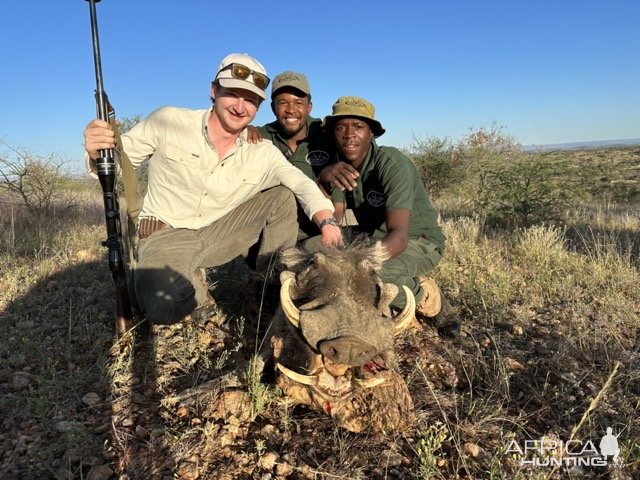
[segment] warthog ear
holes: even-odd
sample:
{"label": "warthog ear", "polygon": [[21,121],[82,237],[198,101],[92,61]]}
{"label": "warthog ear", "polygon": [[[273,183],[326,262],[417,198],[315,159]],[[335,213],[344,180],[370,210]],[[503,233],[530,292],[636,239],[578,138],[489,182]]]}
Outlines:
{"label": "warthog ear", "polygon": [[318,252],[313,255],[313,262],[317,267],[321,267],[327,265],[329,262],[325,254],[321,253],[322,252]]}
{"label": "warthog ear", "polygon": [[380,270],[380,265],[373,264],[370,259],[366,258],[359,261],[357,265],[358,272],[365,272],[370,275],[376,274]]}
{"label": "warthog ear", "polygon": [[388,317],[392,316],[390,309],[390,304],[396,296],[398,292],[398,288],[395,284],[385,283],[379,282],[377,286],[378,290],[379,297],[377,307],[384,317]]}
{"label": "warthog ear", "polygon": [[387,250],[379,240],[366,249],[366,257],[358,261],[358,270],[367,270],[377,274],[381,270],[383,262],[390,258]]}
{"label": "warthog ear", "polygon": [[288,270],[298,271],[300,267],[306,263],[309,257],[309,253],[303,249],[299,247],[292,247],[286,249],[281,252],[280,257],[280,261],[285,267]]}
{"label": "warthog ear", "polygon": [[389,259],[390,257],[389,251],[387,249],[382,243],[381,241],[376,241],[373,246],[372,253],[372,261],[380,265],[381,266],[383,262]]}

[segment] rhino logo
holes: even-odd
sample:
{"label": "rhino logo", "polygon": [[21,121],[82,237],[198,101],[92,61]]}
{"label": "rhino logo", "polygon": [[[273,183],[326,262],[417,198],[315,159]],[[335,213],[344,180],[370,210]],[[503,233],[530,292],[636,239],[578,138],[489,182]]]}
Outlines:
{"label": "rhino logo", "polygon": [[306,156],[306,161],[311,165],[317,167],[325,165],[329,159],[329,155],[327,152],[320,150],[314,150],[309,152]]}
{"label": "rhino logo", "polygon": [[378,207],[382,206],[385,202],[385,198],[383,193],[378,192],[373,190],[369,192],[368,192],[366,197],[367,201],[370,205],[374,207]]}
{"label": "rhino logo", "polygon": [[599,446],[600,446],[601,454],[606,461],[607,456],[612,456],[612,461],[617,462],[619,456],[620,450],[617,439],[619,435],[613,435],[611,427],[606,427],[606,435],[602,437]]}

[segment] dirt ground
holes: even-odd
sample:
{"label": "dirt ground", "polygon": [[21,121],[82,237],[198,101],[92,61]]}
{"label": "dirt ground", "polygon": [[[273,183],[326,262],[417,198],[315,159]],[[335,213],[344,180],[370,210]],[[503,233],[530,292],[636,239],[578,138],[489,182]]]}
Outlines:
{"label": "dirt ground", "polygon": [[[153,327],[152,335],[125,348],[113,340],[111,278],[99,259],[86,258],[45,276],[39,284],[1,306],[3,331],[0,352],[0,477],[4,479],[185,479],[356,478],[369,479],[452,478],[639,478],[638,446],[626,440],[623,453],[628,462],[623,466],[526,469],[509,447],[529,439],[567,439],[571,430],[580,425],[576,438],[599,440],[606,425],[614,425],[622,440],[637,438],[640,386],[637,329],[620,324],[611,340],[590,346],[570,341],[572,324],[566,322],[567,304],[528,312],[528,323],[478,320],[479,314],[463,304],[457,304],[464,322],[461,336],[452,340],[441,339],[428,324],[417,324],[398,339],[398,367],[407,381],[415,406],[417,423],[406,431],[353,434],[337,427],[331,417],[322,412],[291,404],[275,387],[252,379],[251,362],[260,340],[255,327],[242,317],[242,272],[215,272],[210,276],[220,315],[205,322]],[[597,418],[580,422],[597,398]],[[614,418],[630,418],[627,430],[620,433]]]}

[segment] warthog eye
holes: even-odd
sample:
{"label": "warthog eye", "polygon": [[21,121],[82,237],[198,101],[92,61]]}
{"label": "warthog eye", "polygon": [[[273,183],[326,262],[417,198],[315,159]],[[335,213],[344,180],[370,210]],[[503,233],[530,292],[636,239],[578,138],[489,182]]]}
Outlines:
{"label": "warthog eye", "polygon": [[310,301],[302,304],[299,308],[302,311],[311,311],[318,310],[324,307],[326,304],[323,300],[317,299]]}

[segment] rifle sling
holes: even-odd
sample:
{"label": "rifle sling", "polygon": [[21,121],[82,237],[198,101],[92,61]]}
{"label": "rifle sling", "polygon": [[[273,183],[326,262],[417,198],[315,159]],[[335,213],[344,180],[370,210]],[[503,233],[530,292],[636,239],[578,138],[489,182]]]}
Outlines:
{"label": "rifle sling", "polygon": [[[137,233],[138,223],[138,219],[141,209],[141,204],[138,192],[137,183],[137,177],[130,160],[123,148],[118,149],[119,157],[120,171],[122,175],[124,187],[124,194],[126,201],[126,208],[127,216],[125,229],[123,225],[123,231],[126,235],[125,244],[129,276],[128,285],[131,286],[131,272],[134,270],[137,263],[137,250],[139,242],[139,238]],[[113,117],[109,121],[115,133],[116,145],[120,146],[122,145],[120,132]],[[131,288],[130,297],[136,306],[137,303],[133,290]]]}
{"label": "rifle sling", "polygon": [[[119,150],[120,158],[120,165],[123,178],[126,202],[127,215],[130,221],[135,222],[137,219],[141,210],[140,205],[140,201],[137,188],[137,178],[132,165],[124,149],[120,148]],[[120,133],[115,123],[115,119],[111,118],[110,122],[115,133],[116,145],[122,146]]]}

